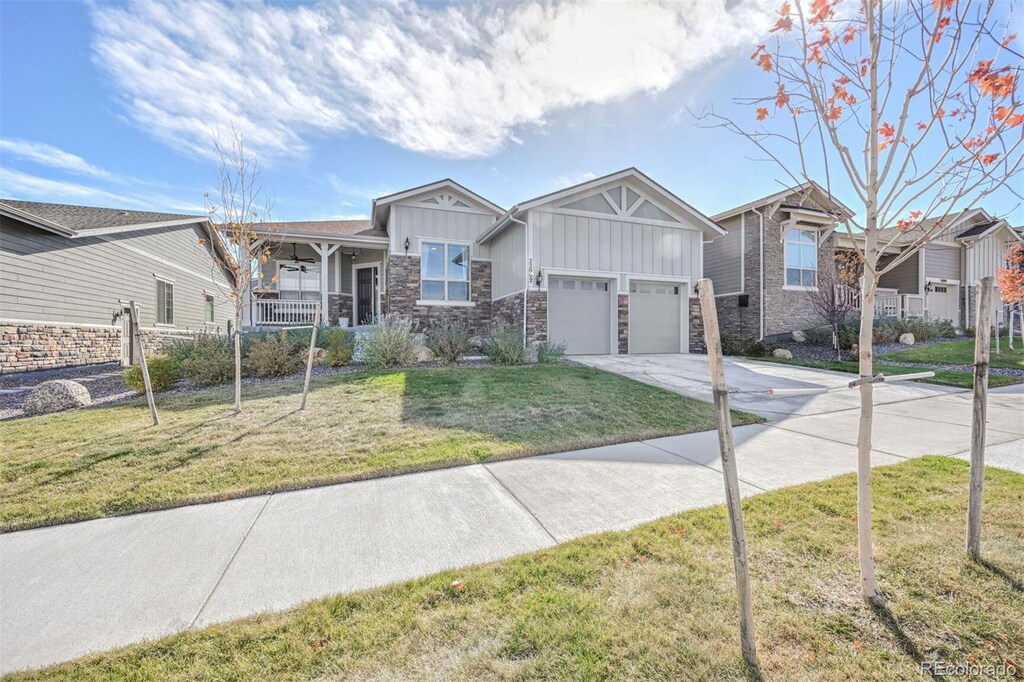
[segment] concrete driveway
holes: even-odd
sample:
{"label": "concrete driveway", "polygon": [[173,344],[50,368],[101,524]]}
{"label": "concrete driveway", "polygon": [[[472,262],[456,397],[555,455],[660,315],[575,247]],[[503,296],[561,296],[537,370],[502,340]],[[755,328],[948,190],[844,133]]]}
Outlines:
{"label": "concrete driveway", "polygon": [[[730,407],[761,415],[772,422],[791,416],[830,413],[859,407],[859,391],[845,390],[819,395],[779,398],[768,396],[767,390],[773,388],[845,387],[855,376],[845,373],[736,358],[725,358],[726,378],[730,391],[734,391],[730,396]],[[688,396],[707,401],[713,400],[706,354],[662,354],[658,355],[626,355],[572,356],[575,361]],[[963,389],[907,382],[875,386],[875,404],[885,404],[962,392]]]}

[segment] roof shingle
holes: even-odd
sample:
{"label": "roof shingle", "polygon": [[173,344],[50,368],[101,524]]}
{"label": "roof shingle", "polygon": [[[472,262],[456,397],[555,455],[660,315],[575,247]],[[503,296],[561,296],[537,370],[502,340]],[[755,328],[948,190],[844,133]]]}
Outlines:
{"label": "roof shingle", "polygon": [[1,204],[74,232],[156,223],[179,221],[183,222],[188,221],[198,222],[206,220],[205,216],[119,209],[63,204],[47,203],[5,199],[0,199]]}
{"label": "roof shingle", "polygon": [[285,234],[308,235],[331,237],[360,237],[387,238],[387,231],[374,229],[370,220],[326,220],[324,221],[295,221],[283,222],[271,221],[264,230],[260,225],[255,228],[257,232],[270,234],[281,233]]}

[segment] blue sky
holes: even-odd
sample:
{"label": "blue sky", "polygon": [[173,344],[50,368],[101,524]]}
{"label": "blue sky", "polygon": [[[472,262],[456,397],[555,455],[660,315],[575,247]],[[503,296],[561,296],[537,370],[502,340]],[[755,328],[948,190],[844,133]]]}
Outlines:
{"label": "blue sky", "polygon": [[[210,130],[235,125],[264,161],[264,189],[275,198],[274,219],[287,220],[366,217],[373,197],[449,176],[503,206],[628,166],[638,167],[708,215],[777,190],[786,177],[745,140],[723,131],[698,128],[687,111],[710,106],[749,118],[749,111],[734,109],[731,99],[770,87],[747,57],[767,33],[774,3],[685,0],[670,11],[646,0],[600,6],[507,4],[496,10],[466,5],[416,5],[398,0],[379,5],[248,3],[241,5],[202,4],[33,2],[0,1],[0,168],[0,194],[34,200],[197,212],[214,182],[217,164],[211,157]],[[993,196],[986,206],[1023,222],[1015,198]]]}

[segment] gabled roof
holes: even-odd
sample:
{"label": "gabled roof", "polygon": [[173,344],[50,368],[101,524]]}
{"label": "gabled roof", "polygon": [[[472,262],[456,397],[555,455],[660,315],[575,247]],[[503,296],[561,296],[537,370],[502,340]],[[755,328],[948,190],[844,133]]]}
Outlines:
{"label": "gabled roof", "polygon": [[207,221],[207,216],[200,216],[62,204],[34,202],[8,199],[0,199],[0,214],[55,233],[72,238],[152,228],[201,223]]}
{"label": "gabled roof", "polygon": [[421,194],[439,190],[445,188],[453,189],[485,207],[497,215],[504,213],[504,209],[478,194],[449,178],[444,179],[374,199],[372,203],[371,218],[374,228],[379,229],[386,221],[386,217],[391,205],[395,203]]}
{"label": "gabled roof", "polygon": [[[793,194],[812,189],[818,192],[840,210],[840,217],[852,217],[856,213],[829,193],[815,181],[809,181],[798,185],[789,187],[770,195],[762,197],[712,216],[712,220],[719,221],[724,220],[761,206],[783,201]],[[783,207],[796,208],[801,208],[801,210],[817,210],[833,216],[824,206],[805,206],[801,207],[795,204],[788,203]]]}
{"label": "gabled roof", "polygon": [[634,178],[652,189],[669,204],[695,219],[705,232],[709,232],[716,236],[724,235],[725,231],[711,219],[668,190],[635,167],[630,167],[625,169],[593,179],[516,204],[503,215],[496,222],[478,241],[483,243],[497,235],[509,225],[514,217],[533,208],[612,182],[629,178]]}
{"label": "gabled roof", "polygon": [[386,241],[388,236],[384,230],[374,229],[371,220],[325,220],[323,221],[303,221],[275,222],[268,223],[265,228],[259,224],[255,228],[256,233],[271,235],[279,237],[344,238],[356,240],[377,240]]}

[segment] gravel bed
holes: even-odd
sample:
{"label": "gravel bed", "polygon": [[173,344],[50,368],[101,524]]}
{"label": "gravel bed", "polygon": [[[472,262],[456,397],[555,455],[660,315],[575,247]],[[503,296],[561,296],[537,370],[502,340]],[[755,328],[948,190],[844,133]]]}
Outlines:
{"label": "gravel bed", "polygon": [[[138,394],[124,385],[121,376],[124,369],[117,365],[104,365],[6,377],[0,377],[0,390],[34,386],[45,381],[57,379],[67,379],[79,381],[87,388],[93,401],[91,407],[116,403],[138,398]],[[27,417],[21,407],[31,391],[26,390],[13,393],[0,393],[0,422]],[[324,365],[315,365],[312,371],[313,378],[348,374],[366,370],[365,366],[355,365],[343,367],[331,367]],[[445,365],[435,362],[418,364],[415,368],[470,368],[495,366],[489,360],[472,358],[450,365]],[[243,387],[260,384],[302,379],[305,373],[304,369],[296,373],[282,377],[242,377]],[[212,387],[197,387],[184,378],[175,388],[159,393],[158,397],[192,392]]]}

